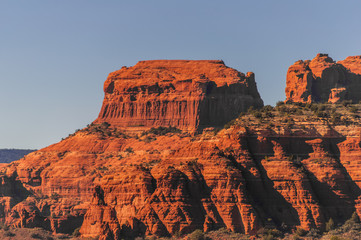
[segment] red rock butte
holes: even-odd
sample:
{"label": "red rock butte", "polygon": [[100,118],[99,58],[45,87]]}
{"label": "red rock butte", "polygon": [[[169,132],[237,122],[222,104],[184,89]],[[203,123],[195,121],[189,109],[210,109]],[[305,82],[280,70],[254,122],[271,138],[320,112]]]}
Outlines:
{"label": "red rock butte", "polygon": [[305,61],[299,60],[289,67],[287,74],[286,89],[286,101],[299,102],[329,102],[334,103],[346,100],[350,100],[357,104],[361,99],[361,56],[351,56],[346,58],[345,60],[336,62],[326,54],[318,54],[314,59]]}
{"label": "red rock butte", "polygon": [[149,61],[141,61],[132,67],[124,67],[110,74],[104,84],[105,95],[101,111],[95,123],[107,122],[117,127],[136,130],[143,130],[150,127],[165,126],[171,126],[188,131],[193,131],[211,126],[222,126],[229,121],[238,116],[240,112],[246,111],[250,106],[263,107],[263,102],[258,92],[253,73],[244,74],[232,68],[226,66],[223,61],[217,60],[151,60]]}

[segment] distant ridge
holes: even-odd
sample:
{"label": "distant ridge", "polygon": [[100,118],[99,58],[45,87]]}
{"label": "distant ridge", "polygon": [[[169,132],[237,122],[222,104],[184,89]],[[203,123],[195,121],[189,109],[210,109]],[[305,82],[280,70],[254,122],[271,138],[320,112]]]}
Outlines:
{"label": "distant ridge", "polygon": [[21,159],[21,158],[30,153],[37,150],[33,149],[0,149],[0,163],[9,163],[13,161]]}

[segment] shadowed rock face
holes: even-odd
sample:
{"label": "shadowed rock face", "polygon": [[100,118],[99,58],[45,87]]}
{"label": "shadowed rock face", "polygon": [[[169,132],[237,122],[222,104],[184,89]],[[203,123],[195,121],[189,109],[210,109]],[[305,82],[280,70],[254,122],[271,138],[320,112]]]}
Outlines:
{"label": "shadowed rock face", "polygon": [[327,102],[336,103],[345,100],[351,100],[355,103],[358,103],[361,99],[361,56],[356,56],[348,57],[344,60],[336,63],[326,54],[318,54],[314,59],[303,61],[302,60],[298,61],[289,67],[287,74],[286,101],[301,102]]}
{"label": "shadowed rock face", "polygon": [[258,93],[253,73],[244,74],[226,66],[223,61],[207,60],[196,61],[184,60],[153,60],[151,61],[141,61],[132,67],[126,67],[109,74],[104,86],[105,95],[102,108],[98,118],[95,123],[107,122],[115,126],[129,129],[142,130],[152,127],[163,126],[172,126],[184,130],[191,131],[210,126],[222,126],[229,121],[239,115],[239,113],[245,111],[251,106],[258,108],[264,105]]}

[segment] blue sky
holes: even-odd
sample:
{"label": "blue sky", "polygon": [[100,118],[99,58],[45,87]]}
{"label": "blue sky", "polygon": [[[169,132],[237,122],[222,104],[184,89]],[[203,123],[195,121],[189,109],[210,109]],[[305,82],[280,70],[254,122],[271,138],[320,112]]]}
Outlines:
{"label": "blue sky", "polygon": [[361,1],[307,0],[301,1],[279,0],[248,1],[234,0],[224,1],[202,0],[163,1],[67,0],[58,1],[54,0],[0,0],[0,148],[41,148],[53,143],[91,122],[96,118],[101,106],[103,95],[102,86],[109,72],[116,70],[123,66],[133,66],[138,60],[159,59],[222,59],[229,66],[243,72],[254,71],[259,91],[265,103],[273,105],[278,101],[285,99],[284,91],[287,68],[299,59],[312,59],[318,52],[327,53],[335,60],[341,60],[348,56],[361,54]]}

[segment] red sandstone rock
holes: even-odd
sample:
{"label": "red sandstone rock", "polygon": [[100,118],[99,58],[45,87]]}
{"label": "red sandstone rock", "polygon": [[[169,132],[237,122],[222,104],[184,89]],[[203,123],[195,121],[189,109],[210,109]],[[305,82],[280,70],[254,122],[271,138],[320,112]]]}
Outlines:
{"label": "red sandstone rock", "polygon": [[[178,233],[188,233],[198,229],[206,231],[225,227],[233,231],[255,234],[261,227],[278,227],[282,226],[323,229],[328,219],[333,218],[336,223],[341,223],[348,219],[355,210],[361,215],[361,174],[359,170],[361,165],[360,130],[353,125],[332,127],[322,121],[296,123],[305,126],[303,130],[291,130],[280,120],[278,129],[249,121],[247,126],[237,125],[217,132],[215,128],[209,128],[201,134],[191,136],[187,133],[168,133],[164,135],[149,134],[129,136],[120,131],[133,119],[120,118],[108,111],[113,106],[117,106],[120,95],[114,93],[122,89],[122,94],[130,99],[128,92],[136,91],[138,99],[152,99],[157,102],[157,96],[161,99],[182,99],[185,95],[206,98],[202,88],[197,88],[198,80],[183,85],[186,89],[179,96],[174,92],[151,92],[149,86],[157,86],[159,79],[171,78],[172,74],[184,76],[193,76],[204,68],[209,70],[206,83],[213,82],[227,93],[234,88],[226,87],[230,80],[218,76],[224,70],[224,76],[235,74],[235,89],[241,77],[246,85],[248,78],[216,61],[191,61],[187,71],[174,67],[179,61],[139,62],[143,72],[132,72],[135,68],[124,69],[110,75],[105,85],[106,97],[100,117],[90,126],[53,145],[30,154],[20,160],[7,165],[0,169],[0,218],[10,225],[20,227],[41,227],[54,232],[72,233],[78,226],[83,237],[100,236],[100,239],[119,239],[141,235],[169,236]],[[308,76],[323,76],[325,69],[337,66],[326,56],[320,56],[312,63],[300,62],[292,68],[307,72]],[[176,126],[187,130],[199,127],[192,121],[201,117],[203,109],[195,115],[190,115]],[[139,84],[133,75],[146,77],[142,80],[148,95],[138,93]],[[170,124],[170,120],[166,117],[157,119],[164,124]],[[167,69],[173,69],[170,73],[158,67],[160,62]],[[181,113],[170,112],[163,116],[174,116]],[[307,82],[309,77],[301,78]],[[308,88],[303,82],[300,86]],[[108,120],[112,125],[103,123]]]}
{"label": "red sandstone rock", "polygon": [[124,67],[117,71],[110,73],[104,84],[105,96],[100,114],[95,123],[108,122],[114,126],[137,130],[147,128],[161,126],[172,126],[184,130],[192,131],[210,126],[222,126],[229,121],[238,116],[240,112],[245,111],[251,106],[258,107],[264,106],[258,92],[253,73],[244,74],[226,66],[223,61],[209,60],[153,60],[151,61],[141,61],[132,67]]}
{"label": "red sandstone rock", "polygon": [[361,90],[361,56],[349,57],[342,61],[335,62],[326,54],[318,54],[314,59],[305,61],[301,60],[290,66],[287,73],[286,90],[286,101],[299,102],[328,102],[335,103],[344,100],[351,100],[357,103],[361,100],[361,95],[359,94]]}
{"label": "red sandstone rock", "polygon": [[[359,179],[357,160],[360,154],[359,137],[344,141],[325,131],[326,140],[320,139],[320,133],[312,132],[316,136],[310,140],[311,133],[295,138],[288,135],[275,135],[271,131],[264,135],[266,129],[247,129],[235,127],[221,132],[216,135],[209,131],[192,141],[190,137],[179,134],[169,134],[165,136],[155,136],[155,140],[147,142],[141,139],[117,137],[111,136],[104,138],[99,133],[83,130],[57,144],[33,153],[21,160],[11,164],[3,181],[2,214],[10,225],[22,227],[41,227],[58,232],[71,232],[81,224],[81,232],[84,237],[93,237],[99,235],[104,239],[120,239],[125,236],[134,236],[138,234],[157,235],[171,235],[178,232],[187,233],[199,228],[207,231],[221,227],[226,227],[234,231],[253,233],[263,226],[279,226],[283,222],[290,226],[300,226],[306,229],[314,227],[324,228],[325,223],[330,217],[341,222],[350,217],[355,208],[359,211],[358,197],[359,187],[349,180],[348,173],[357,184]],[[23,191],[22,198],[9,198],[14,195],[14,191]],[[337,145],[340,151],[340,164],[333,150]],[[297,155],[303,152],[309,152],[309,156],[298,159]]]}

